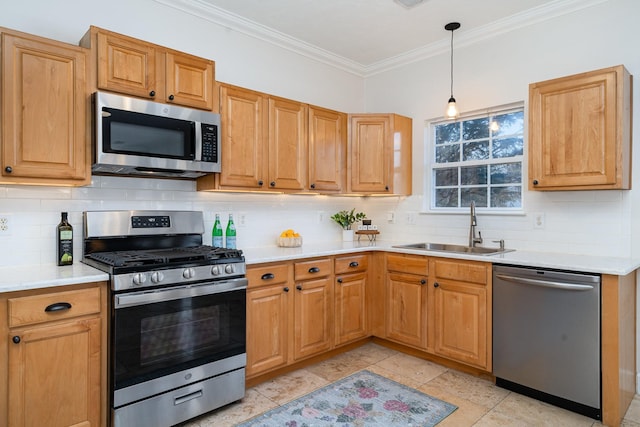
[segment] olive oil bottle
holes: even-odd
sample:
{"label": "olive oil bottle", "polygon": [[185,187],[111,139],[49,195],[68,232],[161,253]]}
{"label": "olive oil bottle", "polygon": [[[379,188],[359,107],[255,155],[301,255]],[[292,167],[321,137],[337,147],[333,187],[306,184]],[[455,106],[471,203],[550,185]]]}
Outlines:
{"label": "olive oil bottle", "polygon": [[61,221],[57,227],[57,263],[59,266],[66,265],[71,265],[73,262],[73,228],[68,221],[68,212],[61,212]]}

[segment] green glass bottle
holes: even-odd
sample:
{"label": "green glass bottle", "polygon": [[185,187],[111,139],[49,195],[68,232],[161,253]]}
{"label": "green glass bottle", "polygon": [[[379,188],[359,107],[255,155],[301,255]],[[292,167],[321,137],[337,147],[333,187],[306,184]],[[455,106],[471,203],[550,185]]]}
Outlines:
{"label": "green glass bottle", "polygon": [[56,228],[57,232],[56,236],[57,240],[57,264],[60,266],[73,264],[73,228],[68,221],[68,212],[61,212],[61,221]]}
{"label": "green glass bottle", "polygon": [[219,213],[215,215],[215,220],[214,225],[212,231],[212,245],[215,247],[223,247],[223,230],[221,225]]}
{"label": "green glass bottle", "polygon": [[229,214],[229,219],[227,224],[226,233],[226,248],[232,249],[236,249],[237,248],[236,243],[236,228],[234,224],[232,214]]}

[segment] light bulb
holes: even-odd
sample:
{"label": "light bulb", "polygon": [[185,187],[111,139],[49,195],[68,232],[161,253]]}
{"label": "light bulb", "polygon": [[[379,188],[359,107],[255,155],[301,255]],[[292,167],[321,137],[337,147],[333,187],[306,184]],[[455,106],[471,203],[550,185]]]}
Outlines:
{"label": "light bulb", "polygon": [[448,102],[445,115],[448,118],[452,118],[450,119],[456,118],[459,116],[459,112],[456,103],[455,98],[451,97]]}

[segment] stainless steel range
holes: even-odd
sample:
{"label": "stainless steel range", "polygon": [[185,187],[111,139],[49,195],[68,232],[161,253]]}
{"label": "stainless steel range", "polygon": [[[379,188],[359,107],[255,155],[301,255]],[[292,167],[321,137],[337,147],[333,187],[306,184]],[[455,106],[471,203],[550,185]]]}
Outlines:
{"label": "stainless steel range", "polygon": [[186,211],[95,211],[84,213],[83,262],[110,274],[109,381],[112,426],[160,427],[174,425],[242,398],[245,391],[246,339],[246,269],[242,251],[201,245],[204,228],[202,212]]}

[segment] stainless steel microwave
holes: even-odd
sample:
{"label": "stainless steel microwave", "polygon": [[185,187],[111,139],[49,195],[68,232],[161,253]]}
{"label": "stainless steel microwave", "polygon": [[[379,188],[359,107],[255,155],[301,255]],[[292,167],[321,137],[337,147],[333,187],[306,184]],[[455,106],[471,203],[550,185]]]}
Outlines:
{"label": "stainless steel microwave", "polygon": [[92,170],[94,174],[111,174],[156,177],[193,178],[220,171],[220,116],[216,113],[138,99],[106,92],[94,92],[93,97],[95,138]]}

